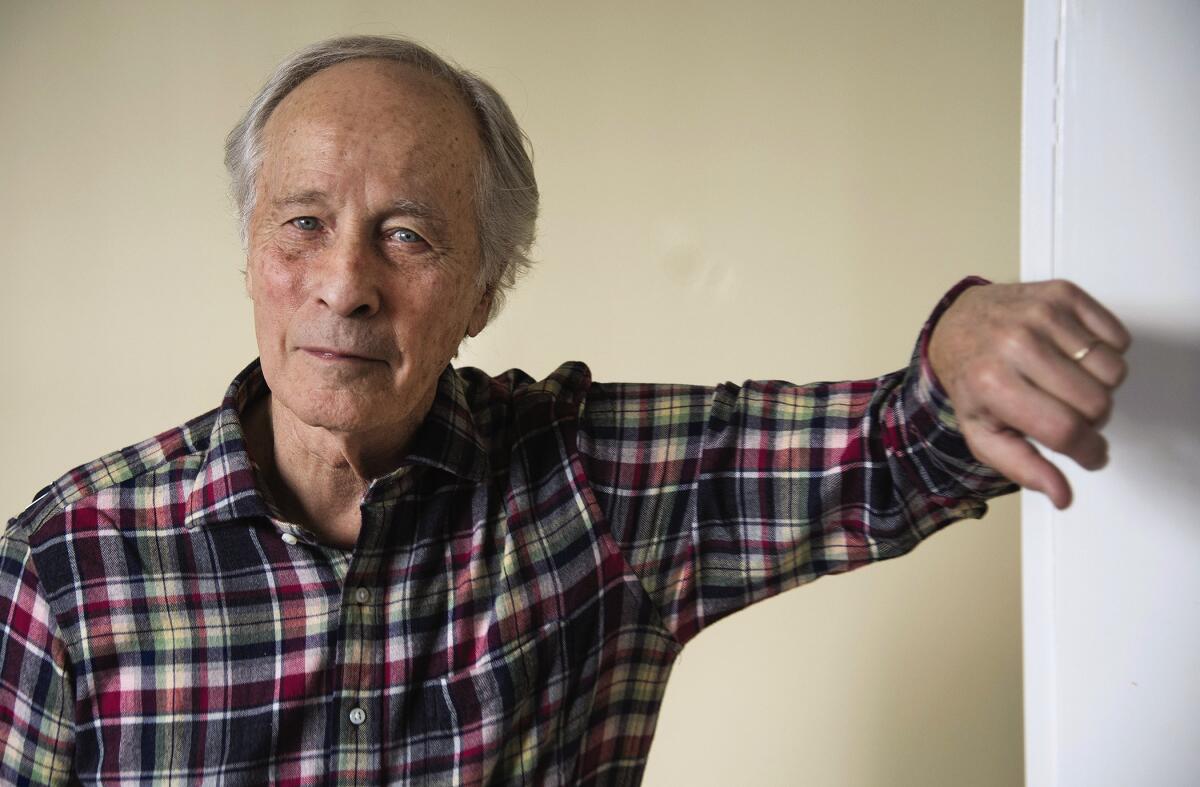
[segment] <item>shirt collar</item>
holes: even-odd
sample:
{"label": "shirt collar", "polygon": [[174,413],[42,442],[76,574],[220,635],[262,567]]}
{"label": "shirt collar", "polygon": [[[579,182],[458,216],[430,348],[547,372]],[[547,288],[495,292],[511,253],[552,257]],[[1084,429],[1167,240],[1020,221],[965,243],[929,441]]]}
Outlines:
{"label": "shirt collar", "polygon": [[[194,528],[203,523],[268,516],[271,510],[255,483],[255,471],[247,451],[240,415],[249,403],[269,392],[261,370],[260,360],[256,359],[238,374],[230,384],[216,413],[207,449],[187,499],[184,522],[186,528]],[[414,437],[409,453],[397,469],[373,481],[370,494],[372,498],[385,497],[389,487],[412,465],[424,465],[440,469],[476,483],[485,477],[487,469],[487,452],[476,428],[463,379],[450,365],[439,376],[434,402]]]}

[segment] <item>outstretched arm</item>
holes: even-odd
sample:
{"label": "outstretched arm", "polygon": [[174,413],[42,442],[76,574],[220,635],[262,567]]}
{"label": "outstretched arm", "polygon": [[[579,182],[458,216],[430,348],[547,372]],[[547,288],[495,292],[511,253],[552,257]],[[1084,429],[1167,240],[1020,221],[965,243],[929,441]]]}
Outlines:
{"label": "outstretched arm", "polygon": [[728,613],[805,582],[907,553],[922,540],[954,520],[984,515],[987,499],[1017,489],[1010,481],[971,455],[946,394],[934,376],[928,353],[932,330],[956,299],[986,283],[972,278],[959,283],[939,303],[922,331],[908,367],[873,379],[796,385],[778,380],[705,387],[593,383],[588,395],[578,442],[590,484],[618,547],[661,613],[663,623],[681,644]]}

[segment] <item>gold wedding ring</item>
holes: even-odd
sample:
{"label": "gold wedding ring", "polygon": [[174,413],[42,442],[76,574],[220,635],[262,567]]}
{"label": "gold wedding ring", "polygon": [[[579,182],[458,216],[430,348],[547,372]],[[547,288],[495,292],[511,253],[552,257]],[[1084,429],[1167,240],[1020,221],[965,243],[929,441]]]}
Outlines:
{"label": "gold wedding ring", "polygon": [[1101,339],[1094,339],[1088,346],[1077,351],[1071,355],[1072,360],[1078,362],[1082,362],[1085,357],[1096,347],[1101,343]]}

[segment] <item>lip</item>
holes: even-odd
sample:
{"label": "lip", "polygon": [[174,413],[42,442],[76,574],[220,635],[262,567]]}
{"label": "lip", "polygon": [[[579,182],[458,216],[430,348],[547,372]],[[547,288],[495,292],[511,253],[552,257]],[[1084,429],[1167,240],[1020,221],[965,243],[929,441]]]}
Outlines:
{"label": "lip", "polygon": [[312,356],[320,360],[335,362],[373,362],[379,360],[372,358],[343,352],[332,348],[320,347],[301,347],[300,349]]}

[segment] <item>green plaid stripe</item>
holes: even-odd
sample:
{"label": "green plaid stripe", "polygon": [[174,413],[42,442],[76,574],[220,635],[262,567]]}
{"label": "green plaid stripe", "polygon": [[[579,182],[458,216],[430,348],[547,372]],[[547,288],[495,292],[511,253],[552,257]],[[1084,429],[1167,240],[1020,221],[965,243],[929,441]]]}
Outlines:
{"label": "green plaid stripe", "polygon": [[908,368],[876,379],[802,386],[772,381],[705,387],[593,383],[583,364],[567,363],[539,382],[516,370],[492,378],[475,369],[445,370],[434,405],[402,467],[373,483],[362,504],[363,530],[355,551],[335,550],[281,517],[257,489],[238,413],[265,389],[257,362],[234,379],[220,408],[162,434],[77,468],[56,481],[0,538],[0,781],[17,784],[89,783],[358,784],[638,784],[672,664],[685,642],[726,614],[817,577],[896,556],[955,519],[982,515],[986,498],[1015,488],[971,458],[925,358],[930,326],[968,280],[949,294],[928,322]]}

